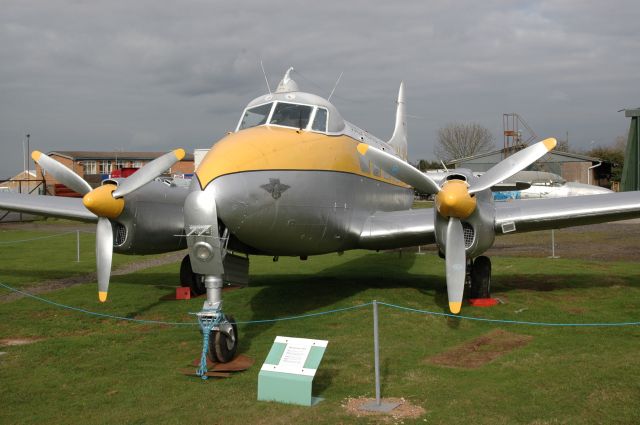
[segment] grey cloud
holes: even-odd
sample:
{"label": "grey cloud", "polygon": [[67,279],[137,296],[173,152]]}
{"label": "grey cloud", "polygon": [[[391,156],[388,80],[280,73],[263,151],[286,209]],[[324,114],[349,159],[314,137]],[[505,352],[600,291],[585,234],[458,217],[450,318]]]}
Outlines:
{"label": "grey cloud", "polygon": [[0,25],[0,141],[11,148],[0,160],[0,176],[16,174],[22,165],[20,142],[27,131],[33,133],[32,143],[42,150],[130,148],[162,150],[181,145],[188,149],[207,146],[234,126],[245,103],[266,91],[258,61],[263,60],[273,88],[289,65],[300,71],[295,77],[302,89],[327,96],[340,72],[345,72],[333,100],[345,117],[383,138],[391,135],[395,97],[400,79],[406,82],[410,119],[410,158],[431,157],[437,128],[451,121],[474,120],[490,128],[500,144],[502,112],[520,111],[541,136],[563,136],[568,129],[574,147],[590,142],[607,143],[626,131],[627,122],[616,109],[637,105],[640,91],[632,82],[640,63],[637,53],[640,43],[635,31],[640,11],[635,1],[595,2],[512,1],[404,2],[297,2],[283,1],[216,2],[204,1],[160,2],[148,0],[124,1],[5,0]]}

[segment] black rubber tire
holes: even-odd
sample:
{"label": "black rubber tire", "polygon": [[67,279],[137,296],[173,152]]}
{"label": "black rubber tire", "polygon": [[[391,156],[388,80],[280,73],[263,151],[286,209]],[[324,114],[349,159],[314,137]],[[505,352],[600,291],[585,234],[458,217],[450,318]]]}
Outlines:
{"label": "black rubber tire", "polygon": [[491,262],[489,258],[485,256],[478,256],[473,263],[471,273],[471,298],[490,298],[491,272]]}
{"label": "black rubber tire", "polygon": [[226,363],[232,360],[235,356],[237,351],[239,339],[237,329],[237,325],[233,317],[234,316],[227,316],[227,320],[232,324],[232,330],[235,337],[233,341],[224,333],[217,331],[212,331],[210,336],[209,345],[209,355],[212,360],[222,363]]}
{"label": "black rubber tire", "polygon": [[206,292],[206,288],[204,284],[204,279],[202,275],[193,272],[190,260],[189,255],[186,255],[183,259],[181,263],[180,270],[180,283],[182,287],[190,287],[192,296],[198,296],[203,294]]}

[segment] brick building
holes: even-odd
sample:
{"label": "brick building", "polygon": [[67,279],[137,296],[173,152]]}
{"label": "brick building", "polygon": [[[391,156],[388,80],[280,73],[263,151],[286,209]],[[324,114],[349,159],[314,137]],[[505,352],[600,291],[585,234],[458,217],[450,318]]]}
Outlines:
{"label": "brick building", "polygon": [[[93,187],[99,186],[102,180],[109,177],[115,170],[140,168],[149,162],[167,152],[111,152],[89,151],[53,151],[48,153],[51,158],[67,166],[88,182]],[[192,154],[187,154],[183,160],[176,163],[165,175],[188,174],[194,173],[194,158]],[[36,179],[44,180],[47,193],[53,195],[64,190],[56,179],[45,172],[43,177],[42,168],[36,164]]]}

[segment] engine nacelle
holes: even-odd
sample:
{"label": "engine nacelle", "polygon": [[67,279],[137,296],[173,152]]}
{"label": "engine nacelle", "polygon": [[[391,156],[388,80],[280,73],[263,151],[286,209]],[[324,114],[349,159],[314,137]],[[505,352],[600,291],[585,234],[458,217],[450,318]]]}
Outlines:
{"label": "engine nacelle", "polygon": [[184,200],[189,192],[187,187],[171,185],[161,181],[153,181],[125,197],[125,208],[122,213],[117,219],[112,221],[112,226],[114,230],[114,252],[129,254],[151,254],[178,250],[186,248],[186,241],[183,236],[184,228],[184,221],[183,210]]}

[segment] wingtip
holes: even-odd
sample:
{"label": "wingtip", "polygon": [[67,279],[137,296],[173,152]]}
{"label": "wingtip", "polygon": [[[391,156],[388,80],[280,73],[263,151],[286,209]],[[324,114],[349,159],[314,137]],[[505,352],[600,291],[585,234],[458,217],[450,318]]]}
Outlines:
{"label": "wingtip", "polygon": [[451,302],[450,300],[449,304],[449,308],[452,314],[458,314],[461,310],[461,308],[462,302]]}
{"label": "wingtip", "polygon": [[177,159],[179,160],[183,160],[183,159],[186,155],[186,153],[184,149],[180,148],[173,151]]}
{"label": "wingtip", "polygon": [[548,138],[543,141],[543,143],[547,149],[549,151],[553,150],[556,146],[557,144],[557,140],[554,138]]}
{"label": "wingtip", "polygon": [[359,143],[357,147],[357,149],[360,154],[364,156],[368,150],[369,149],[369,145],[365,143]]}
{"label": "wingtip", "polygon": [[99,297],[99,301],[102,302],[106,302],[107,298],[108,292],[104,291],[99,291],[98,293]]}
{"label": "wingtip", "polygon": [[42,154],[40,151],[36,150],[34,150],[31,155],[32,159],[36,162],[38,162]]}

